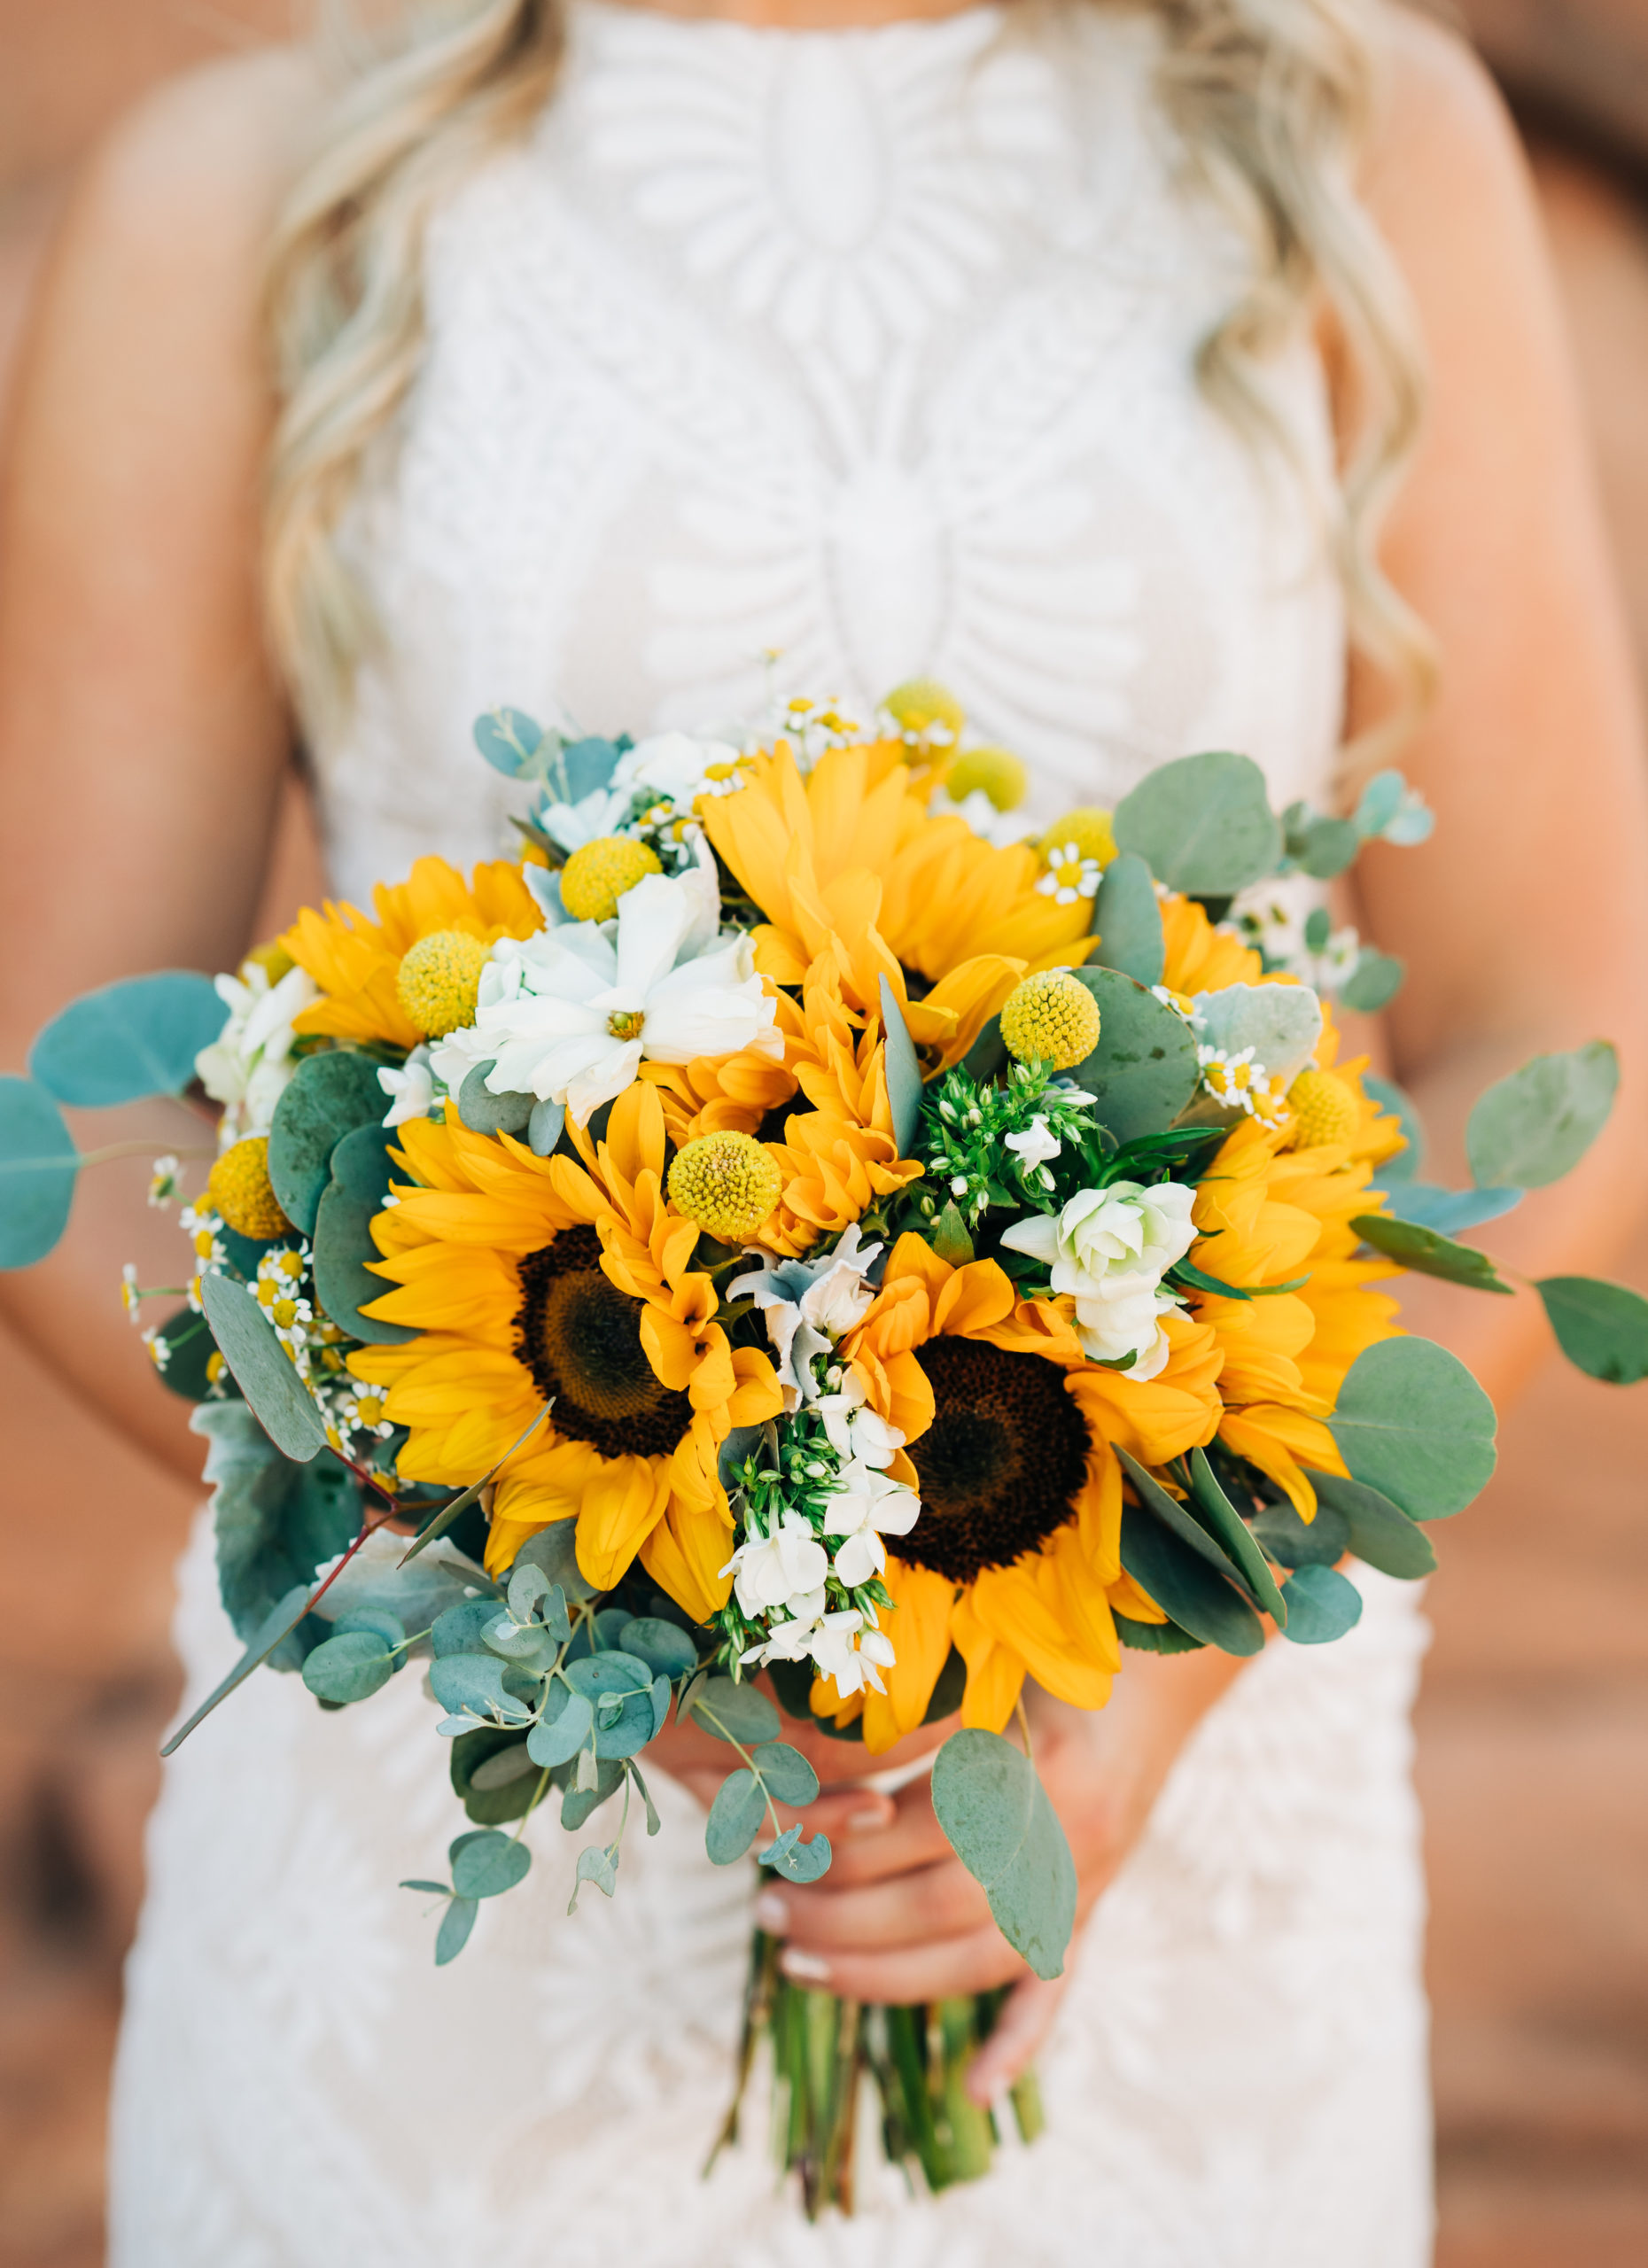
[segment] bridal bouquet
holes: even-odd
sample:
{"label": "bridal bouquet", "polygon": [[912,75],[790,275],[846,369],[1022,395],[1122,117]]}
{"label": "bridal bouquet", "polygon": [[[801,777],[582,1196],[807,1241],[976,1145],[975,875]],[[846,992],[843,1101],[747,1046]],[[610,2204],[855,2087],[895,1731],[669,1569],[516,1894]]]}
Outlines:
{"label": "bridal bouquet", "polygon": [[[1119,804],[1014,840],[1020,766],[975,747],[949,695],[921,683],[890,695],[874,734],[804,702],[750,741],[571,739],[500,711],[477,727],[481,754],[521,785],[520,854],[463,875],[432,858],[360,908],[312,909],[232,976],[152,975],[77,1001],[36,1042],[27,1078],[0,1081],[0,1262],[26,1265],[61,1233],[82,1165],[58,1109],[200,1088],[222,1108],[210,1172],[180,1213],[191,1251],[184,1305],[145,1335],[164,1385],[194,1400],[214,1491],[223,1601],[246,1652],[168,1750],[260,1665],[296,1672],[324,1708],[358,1704],[418,1658],[470,1829],[451,1845],[434,1951],[444,1963],[532,1863],[525,1821],[553,1797],[571,1831],[617,1797],[576,1876],[611,1896],[633,1800],[658,1826],[639,1758],[673,1717],[696,1722],[736,1758],[706,1820],[708,1856],[814,1881],[831,1852],[794,1818],[820,1784],[780,1711],[877,1756],[925,1724],[960,1717],[931,1763],[935,1812],[1011,1943],[1039,1976],[1059,1974],[1077,1907],[1071,1856],[1033,1767],[1023,1684],[1100,1709],[1124,1653],[1335,1640],[1361,1612],[1347,1557],[1406,1579],[1434,1565],[1424,1525],[1463,1510],[1494,1469],[1492,1407],[1457,1359],[1400,1329],[1388,1285],[1404,1269],[1505,1296],[1513,1285],[1465,1235],[1574,1165],[1607,1117],[1618,1074],[1605,1042],[1536,1060],[1481,1096],[1469,1120],[1470,1189],[1419,1180],[1419,1127],[1400,1092],[1341,1056],[1334,1005],[1382,1006],[1402,972],[1311,905],[1366,840],[1422,841],[1430,817],[1393,772],[1373,780],[1350,819],[1271,810],[1258,768],[1230,753],[1166,765]],[[995,2127],[961,2081],[1000,1999],[869,2010],[791,1984],[756,1938],[739,2083],[771,2043],[781,2163],[799,2171],[807,2210],[851,2202],[854,2124],[867,2073],[878,2087],[885,2145],[937,2186],[987,2165]],[[1536,1285],[1564,1351],[1595,1377],[1648,1375],[1648,1302],[1617,1286],[1561,1277]],[[183,1164],[157,1163],[152,1201],[182,1201]],[[1040,2117],[1030,2082],[1014,2099],[1027,2135]]]}

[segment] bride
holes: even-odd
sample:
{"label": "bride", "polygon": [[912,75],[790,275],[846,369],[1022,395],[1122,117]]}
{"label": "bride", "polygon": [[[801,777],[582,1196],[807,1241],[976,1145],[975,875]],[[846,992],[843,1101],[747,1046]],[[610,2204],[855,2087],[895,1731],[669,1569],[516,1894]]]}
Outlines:
{"label": "bride", "polygon": [[[14,431],[0,646],[0,825],[13,852],[0,919],[13,1040],[83,986],[152,966],[232,967],[245,948],[293,745],[310,773],[333,890],[354,900],[419,855],[494,856],[505,812],[467,743],[472,715],[501,701],[610,732],[750,716],[774,681],[869,709],[897,680],[930,672],[1036,772],[1035,817],[1116,798],[1153,763],[1214,744],[1252,752],[1280,804],[1334,791],[1394,747],[1439,814],[1431,848],[1366,859],[1360,920],[1415,976],[1372,1044],[1419,1099],[1437,1178],[1455,1175],[1468,1099],[1530,1052],[1612,1034],[1640,1091],[1648,858],[1629,677],[1536,225],[1513,139],[1482,76],[1453,37],[1378,0],[1028,0],[953,10],[947,0],[472,0],[424,11],[393,49],[248,58],[165,90],[117,135],[81,189],[44,293]],[[117,2268],[524,2268],[544,2260],[678,2268],[1419,2268],[1431,2239],[1420,1875],[1406,1719],[1423,1640],[1411,1591],[1359,1569],[1366,1613],[1343,1644],[1130,1660],[1110,1709],[1088,1720],[1038,1700],[1038,1754],[1070,1835],[1090,1919],[1066,1984],[1022,1982],[974,2077],[987,2097],[1038,2056],[1051,2125],[982,2183],[920,2203],[888,2174],[856,2220],[808,2228],[774,2192],[758,2139],[699,2179],[726,2093],[754,1880],[708,1867],[691,1816],[704,1759],[678,1744],[663,1837],[634,1853],[617,1901],[565,1913],[571,1853],[546,1830],[532,1879],[442,1971],[404,1877],[439,1872],[455,1809],[427,1775],[427,1705],[405,1680],[366,1710],[322,1716],[294,1678],[258,1677],[167,1767],[116,2083],[112,2257]],[[792,1974],[862,1998],[914,2000],[1022,1976],[937,1831],[920,1776],[891,1793],[840,1783],[816,1807],[840,1854],[825,1884],[763,1898]],[[172,1460],[198,1465],[120,1339],[96,1197],[74,1240],[27,1285],[30,1340]],[[1608,1258],[1640,1099],[1580,1174],[1525,1208],[1501,1244],[1531,1274]],[[1532,1356],[1527,1302],[1455,1301],[1434,1322],[1502,1397]],[[234,1656],[204,1529],[183,1566],[178,1635],[196,1697]]]}

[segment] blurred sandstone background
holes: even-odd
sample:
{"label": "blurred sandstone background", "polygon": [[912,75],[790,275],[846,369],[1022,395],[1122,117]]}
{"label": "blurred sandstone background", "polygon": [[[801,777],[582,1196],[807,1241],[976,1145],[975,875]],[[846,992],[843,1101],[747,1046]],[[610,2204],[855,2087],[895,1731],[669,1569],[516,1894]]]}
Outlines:
{"label": "blurred sandstone background", "polygon": [[[1443,2268],[1644,2268],[1648,2254],[1648,1402],[1582,1379],[1553,1360],[1507,1428],[1504,1481],[1450,1530],[1430,1603],[1436,1635],[1419,1715],[1420,1775],[1428,1822]],[[158,1783],[157,1738],[176,1695],[167,1638],[170,1562],[183,1538],[193,1499],[98,1429],[14,1343],[0,1342],[4,1550],[0,1551],[0,2268],[90,2268],[101,2259],[104,2101],[124,1953],[141,1894],[141,1821]],[[1648,672],[1648,0],[1469,0],[1465,13],[1528,124],[1574,330],[1610,515]],[[289,0],[0,0],[0,391],[53,214],[77,153],[144,84],[198,58],[281,33]],[[52,1605],[47,1585],[66,1533],[97,1578]],[[1617,1271],[1648,1290],[1648,1243]],[[296,860],[271,898],[293,892]]]}

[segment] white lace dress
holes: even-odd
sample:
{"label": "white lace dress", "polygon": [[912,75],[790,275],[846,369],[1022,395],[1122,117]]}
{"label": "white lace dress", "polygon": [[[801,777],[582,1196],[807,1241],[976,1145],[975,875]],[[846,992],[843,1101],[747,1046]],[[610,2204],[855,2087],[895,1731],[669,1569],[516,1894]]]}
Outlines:
{"label": "white lace dress", "polygon": [[[1151,95],[1149,25],[1108,15],[1011,37],[994,12],[848,35],[789,34],[586,8],[563,91],[531,144],[490,164],[441,214],[429,252],[431,348],[396,465],[354,536],[389,633],[347,739],[316,752],[333,882],[352,898],[431,850],[463,861],[496,853],[509,795],[469,750],[472,716],[500,701],[604,731],[748,715],[774,682],[861,704],[918,671],[952,684],[981,730],[1034,760],[1041,812],[1114,798],[1152,761],[1215,744],[1250,750],[1281,802],[1321,788],[1339,717],[1342,623],[1294,476],[1263,465],[1198,398],[1192,353],[1240,277],[1240,248],[1177,180]],[[167,1765],[116,2082],[112,2261],[131,2268],[1420,2268],[1430,2229],[1419,1865],[1407,1721],[1422,1632],[1412,1590],[1365,1573],[1363,1623],[1337,1646],[1271,1649],[1208,1720],[1176,1768],[1146,1838],[1089,1927],[1043,2075],[1050,2131],[980,2184],[919,2203],[888,2173],[859,2218],[809,2230],[775,2188],[758,2140],[699,2179],[727,2092],[747,1939],[750,1876],[709,1867],[693,1806],[665,1783],[664,1834],[627,1838],[618,1898],[565,1912],[577,1842],[546,1820],[527,1886],[487,1909],[455,1967],[432,1967],[433,1921],[398,1877],[438,1875],[461,1818],[416,1670],[343,1715],[322,1714],[295,1679],[260,1674]],[[203,1531],[184,1565],[178,1634],[195,1699],[234,1657]],[[1300,454],[1324,478],[1330,454],[1320,372],[1303,350],[1274,377]]]}

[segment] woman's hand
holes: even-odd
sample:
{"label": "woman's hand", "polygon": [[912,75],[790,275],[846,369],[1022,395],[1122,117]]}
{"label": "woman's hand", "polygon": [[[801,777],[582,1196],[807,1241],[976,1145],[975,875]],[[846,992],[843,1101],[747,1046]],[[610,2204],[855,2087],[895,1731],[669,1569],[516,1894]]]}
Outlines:
{"label": "woman's hand", "polygon": [[[781,1808],[781,1818],[829,1835],[834,1854],[829,1872],[815,1885],[768,1883],[755,1907],[759,1926],[787,1940],[780,1964],[792,1979],[865,2001],[899,2005],[1015,1984],[995,2031],[975,2062],[968,2084],[976,2099],[988,2102],[1015,2079],[1038,2052],[1053,2020],[1064,1984],[1035,1978],[996,1928],[984,1891],[955,1856],[935,1816],[926,1773],[887,1796],[843,1774],[892,1771],[937,1749],[954,1725],[931,1726],[878,1759],[787,1720],[783,1736],[809,1754],[823,1786],[820,1799],[799,1814]],[[1078,1929],[1137,1841],[1164,1779],[1190,1732],[1240,1669],[1240,1662],[1210,1651],[1181,1657],[1130,1656],[1108,1707],[1098,1713],[1070,1708],[1038,1691],[1028,1696],[1036,1767],[1064,1826],[1077,1868]],[[656,1745],[659,1762],[708,1804],[733,1760],[729,1750],[688,1728]]]}

